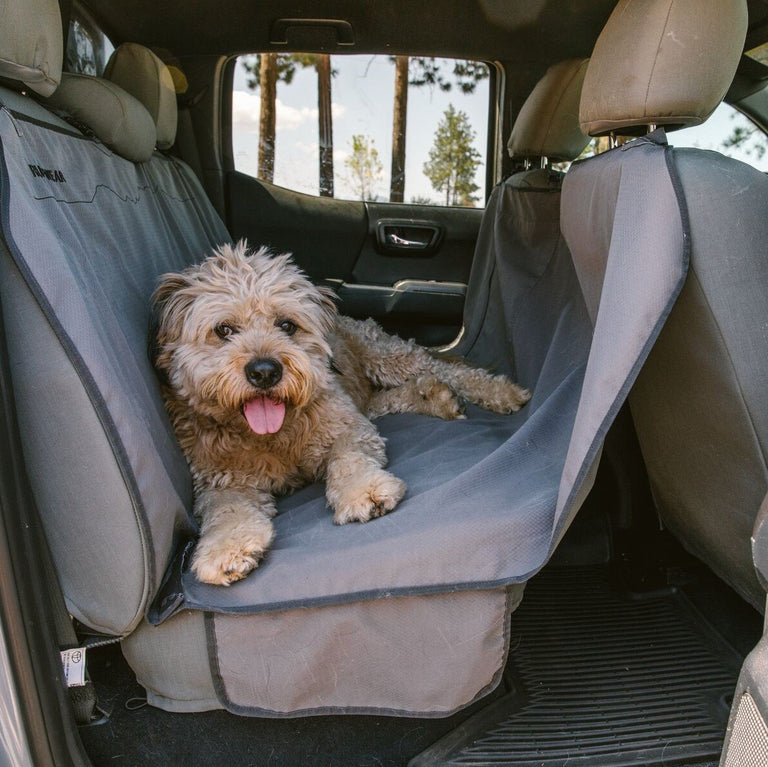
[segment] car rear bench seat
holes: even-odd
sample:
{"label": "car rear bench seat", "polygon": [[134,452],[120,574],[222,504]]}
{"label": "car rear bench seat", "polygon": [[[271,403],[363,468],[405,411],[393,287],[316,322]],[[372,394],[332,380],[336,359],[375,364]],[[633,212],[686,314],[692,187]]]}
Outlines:
{"label": "car rear bench seat", "polygon": [[[409,493],[395,512],[366,525],[333,526],[320,485],[310,486],[279,502],[276,545],[256,572],[228,589],[199,584],[183,566],[195,534],[189,474],[168,422],[147,352],[151,294],[159,274],[192,264],[230,235],[186,165],[156,150],[158,125],[167,130],[176,101],[166,98],[154,113],[114,82],[61,74],[61,27],[56,0],[10,3],[17,29],[35,32],[26,43],[0,51],[1,75],[19,85],[0,91],[1,297],[27,468],[69,610],[84,626],[122,641],[123,652],[153,704],[176,712],[222,708],[248,715],[283,716],[346,712],[444,716],[493,689],[500,679],[508,651],[508,618],[522,597],[524,584],[548,559],[593,483],[603,440],[685,278],[684,225],[675,193],[667,197],[677,224],[648,243],[642,226],[633,248],[613,250],[607,260],[576,272],[559,230],[560,177],[545,168],[520,173],[496,189],[485,214],[470,287],[461,354],[509,373],[533,391],[532,401],[515,416],[496,416],[471,408],[468,420],[447,422],[408,414],[381,418],[392,471],[407,481]],[[550,70],[521,120],[575,123],[583,61]],[[571,130],[556,129],[548,146],[518,151],[570,159],[578,153]],[[46,104],[90,127],[98,138],[82,134],[27,95],[15,92],[23,87],[49,98]],[[160,84],[163,70],[147,50],[134,72],[155,72]],[[130,87],[119,61],[107,70]],[[627,263],[646,248],[655,258]],[[639,295],[631,289],[638,279],[648,288]],[[553,119],[552,104],[567,110]]]}

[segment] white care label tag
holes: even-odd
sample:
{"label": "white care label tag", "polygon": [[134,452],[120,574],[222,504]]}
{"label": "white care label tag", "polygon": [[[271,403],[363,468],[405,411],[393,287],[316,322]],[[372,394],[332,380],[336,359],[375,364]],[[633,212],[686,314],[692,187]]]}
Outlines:
{"label": "white care label tag", "polygon": [[67,650],[61,651],[62,664],[67,687],[85,686],[86,652],[86,648],[74,648]]}

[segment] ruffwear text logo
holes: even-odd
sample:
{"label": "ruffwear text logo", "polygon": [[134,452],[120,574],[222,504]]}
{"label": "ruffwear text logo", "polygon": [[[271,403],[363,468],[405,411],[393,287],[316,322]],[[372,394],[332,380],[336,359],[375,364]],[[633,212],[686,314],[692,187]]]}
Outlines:
{"label": "ruffwear text logo", "polygon": [[62,171],[55,169],[48,169],[38,165],[29,164],[28,166],[34,177],[39,178],[44,178],[50,181],[61,183],[66,183],[66,180]]}

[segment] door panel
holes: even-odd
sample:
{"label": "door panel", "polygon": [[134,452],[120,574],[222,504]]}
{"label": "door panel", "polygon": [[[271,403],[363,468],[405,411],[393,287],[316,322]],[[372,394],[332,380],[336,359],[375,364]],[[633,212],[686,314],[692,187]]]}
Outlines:
{"label": "door panel", "polygon": [[228,226],[234,240],[247,236],[250,246],[267,245],[279,252],[291,252],[301,268],[316,282],[329,278],[346,279],[351,276],[356,260],[368,233],[367,216],[364,203],[303,194],[258,180],[251,176],[233,171],[227,174],[227,192]]}
{"label": "door panel", "polygon": [[464,297],[482,213],[482,209],[346,201],[306,195],[263,182],[245,174],[230,172],[227,178],[229,225],[233,238],[247,237],[251,245],[267,244],[277,250],[292,252],[296,261],[315,282],[332,285],[338,294],[340,312],[357,318],[373,317],[389,331],[428,345],[443,345],[454,339],[461,327]]}

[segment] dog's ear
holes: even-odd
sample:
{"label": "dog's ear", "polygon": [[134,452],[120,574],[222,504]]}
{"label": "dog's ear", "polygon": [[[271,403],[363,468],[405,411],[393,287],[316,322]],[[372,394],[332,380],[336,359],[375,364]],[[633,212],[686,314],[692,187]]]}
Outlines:
{"label": "dog's ear", "polygon": [[163,376],[167,361],[164,352],[168,343],[176,336],[181,325],[181,317],[193,299],[191,295],[183,293],[184,289],[191,287],[193,283],[189,277],[182,273],[169,273],[160,276],[160,281],[152,296],[152,309],[150,313],[148,337],[148,355],[155,369]]}
{"label": "dog's ear", "polygon": [[313,302],[321,309],[321,322],[325,333],[330,332],[334,327],[338,313],[337,302],[338,297],[335,291],[331,288],[325,285],[315,286],[315,289],[311,295]]}
{"label": "dog's ear", "polygon": [[158,329],[162,332],[170,330],[170,325],[175,324],[173,320],[178,318],[193,301],[193,296],[184,290],[193,286],[193,280],[185,273],[168,273],[160,276],[160,281],[152,296],[153,312],[157,320]]}
{"label": "dog's ear", "polygon": [[189,277],[183,273],[167,273],[160,276],[160,281],[152,296],[152,304],[157,311],[161,311],[164,306],[181,290],[185,288],[190,287],[192,283]]}

